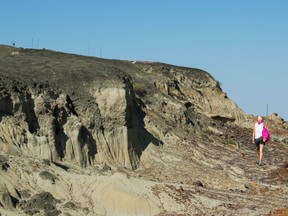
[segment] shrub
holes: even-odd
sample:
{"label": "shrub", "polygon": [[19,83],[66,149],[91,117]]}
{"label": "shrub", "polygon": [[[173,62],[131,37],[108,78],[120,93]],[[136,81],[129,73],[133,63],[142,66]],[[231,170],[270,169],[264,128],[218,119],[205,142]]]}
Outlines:
{"label": "shrub", "polygon": [[144,96],[148,93],[147,92],[145,89],[145,85],[142,83],[138,82],[134,82],[133,84],[133,88],[135,93],[140,96]]}

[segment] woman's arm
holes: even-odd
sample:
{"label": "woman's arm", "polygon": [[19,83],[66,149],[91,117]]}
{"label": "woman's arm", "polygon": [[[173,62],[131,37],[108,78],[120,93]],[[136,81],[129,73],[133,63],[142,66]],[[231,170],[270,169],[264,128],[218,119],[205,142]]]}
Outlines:
{"label": "woman's arm", "polygon": [[252,140],[253,145],[255,141],[254,137],[255,139],[255,124],[253,128],[252,139]]}

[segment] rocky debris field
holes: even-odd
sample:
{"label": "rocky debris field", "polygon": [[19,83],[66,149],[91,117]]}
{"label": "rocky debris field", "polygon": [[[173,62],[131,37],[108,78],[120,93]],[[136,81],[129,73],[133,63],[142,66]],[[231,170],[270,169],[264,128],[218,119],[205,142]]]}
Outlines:
{"label": "rocky debris field", "polygon": [[105,59],[68,54],[47,50],[24,49],[0,45],[0,215],[167,215],[264,215],[277,216],[288,215],[288,123],[275,113],[263,118],[271,133],[271,141],[266,144],[264,151],[264,166],[258,166],[255,146],[251,142],[253,124],[256,118],[245,113],[223,92],[219,83],[208,73],[200,69],[188,68],[153,62],[125,61]]}

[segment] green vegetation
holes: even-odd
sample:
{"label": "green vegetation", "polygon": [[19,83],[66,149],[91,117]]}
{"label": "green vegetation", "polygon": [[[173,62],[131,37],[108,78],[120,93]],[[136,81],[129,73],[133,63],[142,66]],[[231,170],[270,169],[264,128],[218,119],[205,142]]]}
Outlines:
{"label": "green vegetation", "polygon": [[133,82],[133,88],[135,93],[140,96],[144,96],[148,93],[147,92],[145,89],[145,85],[143,83],[137,82]]}

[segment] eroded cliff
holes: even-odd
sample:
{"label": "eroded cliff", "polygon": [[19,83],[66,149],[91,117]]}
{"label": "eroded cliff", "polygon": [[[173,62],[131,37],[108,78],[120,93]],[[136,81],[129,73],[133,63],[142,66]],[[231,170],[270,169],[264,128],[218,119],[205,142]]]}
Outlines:
{"label": "eroded cliff", "polygon": [[[285,142],[287,134],[287,123],[276,115],[268,119],[270,125],[274,125],[270,156],[266,159],[269,166],[263,170],[255,168],[255,151],[251,142],[250,126],[254,117],[246,114],[222,91],[219,83],[208,73],[199,69],[187,68],[160,63],[111,60],[67,54],[46,50],[19,49],[0,45],[0,146],[2,170],[0,172],[0,203],[2,213],[20,214],[85,215],[134,215],[245,214],[253,215],[266,214],[275,210],[287,207],[284,200],[288,197],[286,184],[288,175],[287,168],[287,146]],[[271,198],[265,206],[255,207],[263,193],[269,194]],[[243,202],[248,196],[251,202]],[[45,201],[37,204],[39,198]]]}

